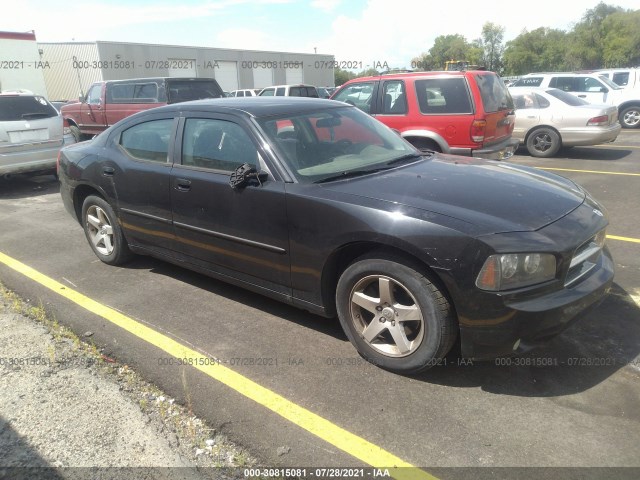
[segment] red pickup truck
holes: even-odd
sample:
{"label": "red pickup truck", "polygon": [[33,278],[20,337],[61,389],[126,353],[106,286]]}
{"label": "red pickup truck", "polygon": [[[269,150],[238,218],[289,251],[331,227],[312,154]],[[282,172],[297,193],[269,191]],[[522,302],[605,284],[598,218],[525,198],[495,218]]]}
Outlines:
{"label": "red pickup truck", "polygon": [[209,78],[171,78],[163,77],[105,81],[93,83],[85,96],[79,98],[79,102],[64,105],[61,109],[61,113],[65,121],[77,141],[86,140],[103,131],[120,120],[137,112],[168,104],[207,98],[220,98],[224,96],[221,88],[215,79]]}

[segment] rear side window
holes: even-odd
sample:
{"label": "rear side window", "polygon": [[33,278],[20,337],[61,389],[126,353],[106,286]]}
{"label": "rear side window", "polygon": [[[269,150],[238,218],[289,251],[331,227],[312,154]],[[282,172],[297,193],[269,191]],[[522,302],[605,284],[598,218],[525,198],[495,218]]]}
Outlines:
{"label": "rear side window", "polygon": [[173,119],[163,119],[143,123],[133,126],[121,133],[120,144],[126,151],[130,155],[138,159],[164,163],[168,162],[168,147],[173,127]]}
{"label": "rear side window", "polygon": [[620,86],[627,86],[629,82],[629,72],[616,72],[618,73],[613,73],[613,82]]}
{"label": "rear side window", "polygon": [[551,90],[547,90],[546,93],[553,96],[557,98],[566,104],[571,106],[575,106],[586,105],[590,103],[583,99],[576,96],[563,91],[556,89]]}
{"label": "rear side window", "polygon": [[275,97],[276,96],[285,96],[286,90],[286,88],[284,87],[280,87],[276,89]]}
{"label": "rear side window", "polygon": [[415,85],[416,93],[420,110],[424,114],[468,114],[473,113],[472,105],[465,79],[461,77],[455,78],[439,78],[416,80]]}
{"label": "rear side window", "polygon": [[566,92],[578,91],[577,90],[574,77],[554,77],[550,80],[549,87],[553,88],[557,88]]}
{"label": "rear side window", "polygon": [[201,80],[195,81],[170,79],[172,80],[167,80],[168,98],[168,103],[175,103],[194,100],[213,98],[220,98],[223,96],[221,88],[215,80]]}
{"label": "rear side window", "polygon": [[158,103],[158,85],[154,82],[147,82],[145,83],[111,84],[107,86],[107,90],[106,99],[107,103],[125,104],[132,103]]}
{"label": "rear side window", "polygon": [[492,113],[507,110],[511,110],[514,108],[513,101],[509,92],[503,81],[496,74],[475,74],[474,78],[479,89],[485,113]]}
{"label": "rear side window", "polygon": [[0,96],[0,121],[36,120],[37,119],[57,117],[59,112],[41,96]]}
{"label": "rear side window", "polygon": [[524,77],[526,78],[521,78],[516,81],[512,86],[518,86],[537,87],[541,85],[542,83],[543,77]]}

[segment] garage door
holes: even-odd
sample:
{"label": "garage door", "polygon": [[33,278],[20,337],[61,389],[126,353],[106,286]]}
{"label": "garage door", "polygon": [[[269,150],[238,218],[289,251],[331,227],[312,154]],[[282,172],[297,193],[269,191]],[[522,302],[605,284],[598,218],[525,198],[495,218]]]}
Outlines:
{"label": "garage door", "polygon": [[239,88],[238,77],[237,62],[231,61],[217,61],[218,67],[214,71],[214,76],[224,91],[229,91],[237,90]]}
{"label": "garage door", "polygon": [[296,68],[288,68],[285,70],[286,76],[286,84],[298,84],[303,83],[303,69],[301,65],[300,67]]}
{"label": "garage door", "polygon": [[253,68],[253,74],[254,88],[264,88],[273,85],[274,74],[273,69],[265,68]]}

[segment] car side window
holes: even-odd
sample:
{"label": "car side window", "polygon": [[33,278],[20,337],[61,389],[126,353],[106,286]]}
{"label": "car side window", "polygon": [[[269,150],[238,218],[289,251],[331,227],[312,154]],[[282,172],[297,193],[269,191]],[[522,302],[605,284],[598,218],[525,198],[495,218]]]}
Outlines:
{"label": "car side window", "polygon": [[629,82],[629,72],[620,72],[618,73],[613,73],[613,82],[620,86],[627,86]]}
{"label": "car side window", "polygon": [[577,91],[582,92],[599,92],[603,91],[604,85],[597,80],[593,78],[587,77],[582,77],[577,80]]}
{"label": "car side window", "polygon": [[260,95],[261,96],[274,96],[274,89],[270,88],[271,89],[266,89],[261,92]]}
{"label": "car side window", "polygon": [[286,88],[284,87],[281,87],[277,88],[275,95],[278,96],[285,96],[286,90]]}
{"label": "car side window", "polygon": [[187,118],[185,124],[183,137],[182,156],[182,165],[211,169],[218,171],[231,172],[244,162],[256,167],[258,160],[258,152],[252,140],[242,127],[235,123],[223,120],[213,119]]}
{"label": "car side window", "polygon": [[403,81],[399,80],[390,81],[384,82],[383,89],[383,103],[382,114],[407,114],[407,104],[405,86]]}
{"label": "car side window", "polygon": [[575,79],[572,77],[555,77],[550,80],[549,88],[557,88],[566,92],[572,92],[577,91],[575,84]]}
{"label": "car side window", "polygon": [[434,78],[434,79],[415,80],[415,88],[419,106],[421,113],[426,114],[450,114],[454,113],[459,114],[472,113],[473,111],[470,97],[464,78]]}
{"label": "car side window", "polygon": [[87,95],[87,103],[91,105],[96,105],[100,104],[101,100],[101,95],[102,85],[96,85],[92,86]]}
{"label": "car side window", "polygon": [[369,114],[371,109],[372,96],[374,88],[374,82],[362,82],[352,84],[346,87],[339,92],[333,100],[344,102],[355,106]]}
{"label": "car side window", "polygon": [[173,127],[174,119],[162,119],[141,123],[129,128],[122,132],[120,139],[120,145],[129,155],[137,159],[164,163],[168,162],[168,147]]}

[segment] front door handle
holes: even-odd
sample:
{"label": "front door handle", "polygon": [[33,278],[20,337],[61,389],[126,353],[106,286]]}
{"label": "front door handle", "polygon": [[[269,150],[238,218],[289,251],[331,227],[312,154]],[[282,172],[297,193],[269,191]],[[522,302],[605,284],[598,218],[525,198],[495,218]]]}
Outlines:
{"label": "front door handle", "polygon": [[175,185],[176,190],[186,192],[190,190],[191,186],[191,181],[186,179],[178,178],[175,183],[176,187]]}
{"label": "front door handle", "polygon": [[114,175],[115,171],[116,170],[112,167],[104,167],[103,170],[103,176],[105,176],[110,177]]}

